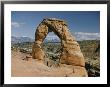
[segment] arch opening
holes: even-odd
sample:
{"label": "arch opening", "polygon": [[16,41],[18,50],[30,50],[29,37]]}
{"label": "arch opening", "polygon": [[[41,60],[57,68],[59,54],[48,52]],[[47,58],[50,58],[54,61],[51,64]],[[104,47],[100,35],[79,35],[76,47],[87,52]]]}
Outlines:
{"label": "arch opening", "polygon": [[60,62],[61,48],[62,48],[61,43],[61,41],[59,37],[52,31],[50,33],[49,31],[41,46],[43,50],[45,53],[44,64],[48,66],[49,67],[58,67]]}

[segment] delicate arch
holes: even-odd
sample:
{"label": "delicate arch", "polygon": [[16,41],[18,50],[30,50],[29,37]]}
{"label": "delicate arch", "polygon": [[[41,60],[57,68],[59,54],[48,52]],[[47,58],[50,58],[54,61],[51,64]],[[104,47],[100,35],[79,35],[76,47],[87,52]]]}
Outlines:
{"label": "delicate arch", "polygon": [[43,20],[39,25],[36,30],[35,35],[35,40],[32,50],[32,54],[33,58],[41,60],[43,60],[45,55],[42,49],[41,48],[41,44],[49,32],[54,32],[61,40],[62,52],[60,56],[60,62],[63,63],[73,65],[81,66],[85,66],[85,63],[83,55],[80,49],[79,45],[76,41],[74,37],[73,37],[69,31],[68,27],[65,21],[63,20],[58,19],[54,18],[45,18],[47,19],[43,19]]}

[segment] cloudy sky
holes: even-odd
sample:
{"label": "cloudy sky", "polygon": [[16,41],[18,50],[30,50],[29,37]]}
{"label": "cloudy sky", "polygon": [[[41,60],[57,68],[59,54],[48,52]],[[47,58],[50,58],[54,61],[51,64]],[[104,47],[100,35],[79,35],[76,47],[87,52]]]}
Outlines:
{"label": "cloudy sky", "polygon": [[[71,32],[77,39],[81,40],[86,39],[84,40],[93,39],[99,39],[100,35],[100,12],[98,11],[12,11],[11,14],[11,35],[14,36],[20,37],[25,36],[29,37],[34,38],[36,28],[43,19],[44,18],[48,18],[46,17],[53,18],[57,18],[61,19],[66,20],[66,21],[68,25],[68,27]],[[52,33],[48,33],[50,34],[46,37],[49,38],[55,38],[58,36],[56,36]]]}

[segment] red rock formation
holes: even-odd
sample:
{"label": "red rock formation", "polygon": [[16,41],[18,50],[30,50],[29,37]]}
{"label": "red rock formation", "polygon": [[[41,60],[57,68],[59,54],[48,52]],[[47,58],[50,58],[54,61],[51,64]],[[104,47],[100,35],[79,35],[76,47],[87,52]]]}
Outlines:
{"label": "red rock formation", "polygon": [[43,60],[45,55],[42,49],[41,50],[41,46],[40,46],[43,41],[49,32],[53,32],[61,39],[62,51],[61,55],[60,56],[60,61],[61,63],[71,65],[84,67],[85,66],[85,62],[84,57],[80,49],[80,46],[79,45],[75,39],[70,32],[67,25],[65,21],[63,20],[52,18],[47,18],[43,20],[39,25],[36,30],[35,37],[35,42],[33,46],[33,49],[32,54],[33,58]]}

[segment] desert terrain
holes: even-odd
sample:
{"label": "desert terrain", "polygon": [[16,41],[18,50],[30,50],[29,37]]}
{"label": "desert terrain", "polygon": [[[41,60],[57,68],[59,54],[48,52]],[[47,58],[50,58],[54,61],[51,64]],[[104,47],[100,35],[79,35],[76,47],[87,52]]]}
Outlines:
{"label": "desert terrain", "polygon": [[[11,66],[12,70],[12,76],[14,76],[19,77],[17,76],[24,77],[37,77],[35,76],[39,77],[37,76],[42,77],[40,76],[47,77],[66,77],[77,76],[82,75],[79,73],[82,73],[80,70],[81,67],[69,65],[61,64],[60,65],[55,67],[56,66],[49,67],[47,66],[43,63],[41,63],[43,62],[36,59],[32,59],[32,58],[25,59],[27,55],[28,57],[29,55],[24,53],[18,52],[16,52],[12,51],[12,62],[11,60],[12,64],[12,68]],[[83,70],[83,67],[82,68]]]}
{"label": "desert terrain", "polygon": [[[60,44],[56,44],[48,43],[42,45],[43,50],[45,50],[46,54],[48,54],[44,60],[45,61],[40,61],[36,59],[32,59],[31,52],[32,43],[17,43],[12,45],[11,58],[11,76],[14,77],[73,77],[84,76],[85,78],[85,73],[82,71],[80,70],[83,70],[83,67],[68,65],[64,64],[60,64],[59,65],[57,57],[55,60],[56,55],[60,52]],[[86,64],[86,66],[85,67],[89,77],[95,77],[100,76],[100,62],[99,49],[98,51],[96,50],[97,46],[98,43],[99,45],[99,41],[83,41],[79,42],[81,49],[85,58]],[[48,60],[48,64],[47,62]],[[88,45],[85,45],[86,44]]]}

